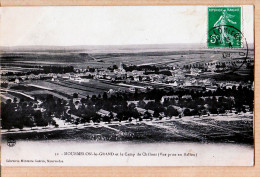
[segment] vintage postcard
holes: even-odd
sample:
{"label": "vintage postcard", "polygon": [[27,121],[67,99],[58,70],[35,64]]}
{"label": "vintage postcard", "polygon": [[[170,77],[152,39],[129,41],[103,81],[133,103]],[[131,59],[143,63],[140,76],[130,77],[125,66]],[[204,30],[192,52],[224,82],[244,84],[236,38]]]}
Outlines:
{"label": "vintage postcard", "polygon": [[1,20],[0,34],[1,90],[1,166],[8,166],[254,166],[254,6],[249,5],[235,6],[228,6],[106,6],[58,7],[4,7],[0,8]]}

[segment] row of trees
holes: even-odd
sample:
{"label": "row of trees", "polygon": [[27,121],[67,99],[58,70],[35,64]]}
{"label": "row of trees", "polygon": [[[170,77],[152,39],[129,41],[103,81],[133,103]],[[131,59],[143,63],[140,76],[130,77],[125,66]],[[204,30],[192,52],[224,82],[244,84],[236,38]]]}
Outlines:
{"label": "row of trees", "polygon": [[[109,97],[106,92],[101,95],[86,96],[78,101],[72,101],[79,96],[73,93],[73,97],[69,102],[61,99],[55,98],[51,95],[47,95],[43,98],[40,98],[42,102],[41,107],[45,110],[42,112],[36,109],[37,101],[31,102],[26,102],[21,99],[19,103],[16,98],[12,103],[10,99],[5,103],[1,103],[2,128],[6,128],[17,127],[21,128],[25,126],[31,127],[36,125],[39,126],[46,126],[49,124],[54,124],[52,117],[60,118],[75,123],[83,123],[93,121],[95,122],[117,120],[131,120],[131,118],[140,118],[149,119],[153,117],[161,118],[163,116],[177,116],[182,115],[186,116],[195,115],[199,115],[224,113],[228,110],[235,109],[237,112],[246,111],[246,105],[250,111],[253,111],[254,93],[250,88],[240,86],[237,88],[227,89],[219,88],[215,91],[208,91],[166,90],[155,89],[149,90],[145,93],[136,91],[135,93],[123,92],[117,92]],[[102,118],[98,113],[99,109],[103,109],[110,112],[110,114]],[[165,99],[163,103],[160,102],[162,97],[166,95],[177,95],[177,98],[173,99]],[[153,114],[147,111],[143,114],[141,114],[137,111],[137,107],[147,110],[152,110]],[[138,104],[127,104],[131,100],[137,100]],[[191,95],[191,99],[182,98],[183,95]],[[142,100],[155,100],[146,103]]]}
{"label": "row of trees", "polygon": [[51,115],[48,111],[43,113],[39,110],[35,110],[35,106],[33,102],[29,102],[20,101],[18,104],[17,99],[14,99],[13,103],[10,99],[5,102],[7,103],[1,102],[1,109],[2,127],[3,129],[7,129],[16,128],[23,129],[24,126],[28,127],[41,126],[46,126],[50,124],[55,125],[57,126],[56,122],[52,119]]}
{"label": "row of trees", "polygon": [[61,74],[74,72],[74,67],[72,66],[38,66],[38,69],[31,70],[26,72],[20,72],[16,73],[12,72],[3,73],[2,76],[22,76],[26,74],[27,75],[33,74],[37,75],[40,74],[57,73]]}
{"label": "row of trees", "polygon": [[132,72],[133,70],[144,71],[150,71],[159,72],[159,70],[160,68],[156,66],[152,65],[144,65],[140,66],[132,65],[126,66],[128,65],[123,64],[123,68],[127,71]]}
{"label": "row of trees", "polygon": [[[109,97],[106,93],[97,96],[95,95],[84,98],[74,104],[72,100],[70,102],[71,113],[82,118],[83,122],[88,122],[92,119],[94,122],[105,121],[110,121],[114,119],[121,121],[122,120],[131,120],[131,118],[141,118],[149,119],[153,117],[172,116],[178,116],[185,115],[183,116],[214,114],[222,114],[235,108],[236,112],[246,111],[245,105],[249,106],[249,111],[253,111],[253,93],[248,87],[238,87],[231,90],[218,88],[216,92],[212,92],[208,95],[222,95],[220,96],[210,96],[202,98],[203,94],[208,93],[207,91],[198,91],[198,92],[182,90],[182,91],[167,92],[162,90],[153,89],[146,93],[116,93]],[[173,94],[179,97],[176,99],[167,99],[162,103],[160,102],[161,96],[166,94]],[[103,109],[110,112],[109,116],[102,117],[96,113],[101,109]],[[147,111],[142,115],[137,111],[137,107],[147,110],[151,110],[155,113],[152,114]],[[192,95],[191,99],[182,98],[183,95],[188,93]],[[135,100],[139,100],[137,104],[132,103],[128,105],[127,101],[131,100]],[[142,100],[148,99],[155,100],[146,103]],[[115,116],[111,113],[116,113],[116,116]],[[78,109],[75,109],[77,105]]]}

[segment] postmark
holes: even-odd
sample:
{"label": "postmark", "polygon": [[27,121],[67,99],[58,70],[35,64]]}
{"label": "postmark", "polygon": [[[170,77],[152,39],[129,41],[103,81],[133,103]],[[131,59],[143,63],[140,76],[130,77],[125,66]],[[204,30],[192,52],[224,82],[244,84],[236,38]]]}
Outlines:
{"label": "postmark", "polygon": [[235,71],[242,67],[246,62],[247,64],[248,52],[248,44],[246,39],[241,31],[234,27],[229,25],[221,25],[211,28],[208,32],[210,38],[208,42],[209,43],[215,42],[219,39],[218,36],[220,36],[223,31],[227,34],[233,36],[234,40],[233,42],[227,42],[228,46],[224,47],[223,48],[223,44],[219,43],[216,47],[213,48],[216,50],[221,50],[223,53],[222,57],[222,61],[230,63],[231,62],[233,72],[234,71]]}
{"label": "postmark", "polygon": [[207,43],[209,49],[221,50],[223,52],[222,59],[223,62],[229,63],[233,71],[235,71],[242,67],[247,61],[248,53],[248,44],[246,39],[241,31],[241,7],[208,7],[208,38]]}
{"label": "postmark", "polygon": [[242,38],[241,31],[241,7],[209,7],[208,10],[208,30],[209,28],[208,35],[208,48],[240,48],[243,46],[241,42],[241,36]]}

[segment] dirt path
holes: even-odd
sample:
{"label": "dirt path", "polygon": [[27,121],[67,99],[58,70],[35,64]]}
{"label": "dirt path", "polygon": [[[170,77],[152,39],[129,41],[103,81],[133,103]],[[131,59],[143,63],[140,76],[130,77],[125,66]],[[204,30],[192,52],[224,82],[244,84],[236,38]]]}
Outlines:
{"label": "dirt path", "polygon": [[101,125],[102,127],[113,130],[117,132],[121,132],[121,131],[115,128],[110,127],[107,125],[103,125],[105,124]]}
{"label": "dirt path", "polygon": [[169,131],[176,136],[182,137],[185,138],[194,138],[202,140],[202,141],[205,140],[205,137],[201,136],[197,134],[195,133],[197,132],[190,132],[193,130],[186,131],[188,130],[183,129],[179,129],[175,126],[173,125],[169,126],[161,124],[158,123],[162,123],[171,122],[175,121],[180,123],[184,123],[184,121],[180,119],[176,120],[177,119],[168,119],[170,120],[166,120],[147,122],[144,121],[143,123],[148,124],[146,125],[154,126],[156,127],[165,129]]}
{"label": "dirt path", "polygon": [[224,130],[229,132],[232,133],[239,133],[239,131],[231,130],[233,129],[226,128],[222,126],[215,125],[211,123],[205,123],[192,120],[186,120],[184,121],[189,122],[195,124],[204,126],[208,126],[220,129],[220,130]]}
{"label": "dirt path", "polygon": [[50,88],[38,85],[32,84],[27,84],[28,86],[32,86],[38,88],[46,90],[52,90],[54,89]]}

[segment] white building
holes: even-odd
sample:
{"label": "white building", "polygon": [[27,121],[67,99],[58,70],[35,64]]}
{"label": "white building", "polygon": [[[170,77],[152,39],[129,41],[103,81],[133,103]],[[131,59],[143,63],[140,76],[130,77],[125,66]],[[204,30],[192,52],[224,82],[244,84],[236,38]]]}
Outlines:
{"label": "white building", "polygon": [[174,95],[170,96],[164,96],[162,97],[160,102],[163,103],[164,103],[165,100],[179,100],[179,99],[178,95]]}

